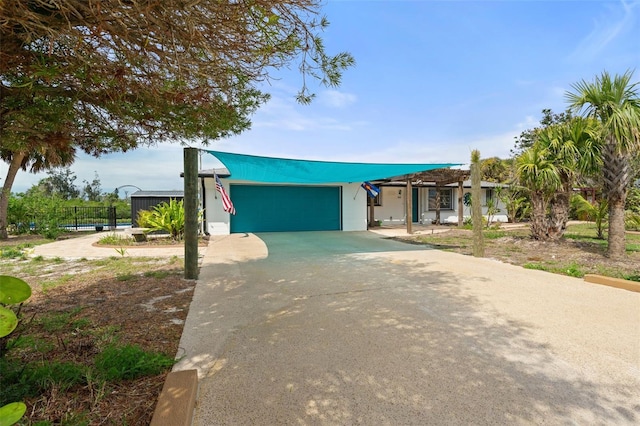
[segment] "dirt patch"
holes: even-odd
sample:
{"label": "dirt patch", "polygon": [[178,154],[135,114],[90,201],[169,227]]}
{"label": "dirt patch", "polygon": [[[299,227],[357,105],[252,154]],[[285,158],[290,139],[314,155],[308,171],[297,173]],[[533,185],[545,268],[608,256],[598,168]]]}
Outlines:
{"label": "dirt patch", "polygon": [[[32,342],[9,349],[7,359],[14,358],[23,363],[71,362],[77,365],[91,367],[97,354],[109,343],[136,345],[146,351],[164,354],[171,358],[175,358],[196,281],[183,279],[183,264],[181,259],[114,258],[101,260],[69,260],[63,261],[26,259],[4,259],[0,267],[0,274],[19,276],[31,285],[33,294],[23,307],[21,313],[23,321],[12,337],[21,335],[24,342]],[[168,370],[161,374],[117,382],[110,381],[105,384],[88,377],[68,389],[58,385],[49,386],[43,393],[24,399],[28,407],[25,417],[29,425],[43,420],[51,424],[117,424],[144,425],[149,423]],[[11,239],[11,246],[19,245],[17,239]],[[62,317],[62,325],[56,326]],[[30,239],[21,239],[22,244]]]}
{"label": "dirt patch", "polygon": [[[485,257],[532,269],[540,269],[572,276],[581,277],[588,273],[593,273],[620,278],[640,280],[640,249],[629,251],[625,259],[615,261],[605,256],[606,252],[606,245],[604,241],[598,241],[594,239],[577,239],[565,238],[558,241],[548,242],[535,240],[530,238],[528,229],[521,229],[512,231],[495,231],[504,235],[494,238],[485,238]],[[414,244],[425,244],[440,249],[472,256],[472,231],[462,229],[450,229],[446,232],[397,238],[397,240]]]}

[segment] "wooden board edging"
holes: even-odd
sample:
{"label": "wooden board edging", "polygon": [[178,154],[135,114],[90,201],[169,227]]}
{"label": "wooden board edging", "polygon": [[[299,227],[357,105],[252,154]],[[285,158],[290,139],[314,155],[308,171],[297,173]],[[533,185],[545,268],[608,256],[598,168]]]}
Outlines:
{"label": "wooden board edging", "polygon": [[599,275],[591,274],[586,274],[584,277],[585,282],[588,282],[603,285],[609,286],[635,292],[640,292],[640,282],[638,282],[616,278],[613,278]]}
{"label": "wooden board edging", "polygon": [[197,396],[198,382],[197,369],[171,372],[168,374],[158,400],[150,425],[153,426],[190,426],[192,423],[193,413]]}

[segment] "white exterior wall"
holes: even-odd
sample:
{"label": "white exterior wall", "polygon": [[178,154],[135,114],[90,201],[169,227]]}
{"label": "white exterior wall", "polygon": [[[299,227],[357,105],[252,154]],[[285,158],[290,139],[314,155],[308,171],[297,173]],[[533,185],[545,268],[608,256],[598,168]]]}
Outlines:
{"label": "white exterior wall", "polygon": [[[342,184],[342,225],[343,231],[362,231],[367,229],[367,208],[366,191],[360,188],[360,185],[355,183],[349,184]],[[221,198],[215,188],[215,183],[213,178],[205,178],[205,203],[206,209],[205,216],[207,232],[212,235],[226,235],[230,234],[230,214],[223,210]],[[230,181],[226,179],[221,179],[226,191],[233,202],[233,194],[229,184],[233,183],[244,183],[254,185],[260,185],[250,182]]]}
{"label": "white exterior wall", "polygon": [[[380,188],[382,192],[381,202],[382,206],[375,206],[374,216],[376,221],[381,221],[383,225],[396,224],[405,223],[406,199],[406,187],[402,186],[386,186]],[[418,218],[413,218],[414,222],[429,223],[436,217],[436,213],[435,209],[429,211],[428,202],[428,190],[434,187],[418,187]],[[452,205],[452,209],[440,209],[440,221],[445,224],[447,218],[451,216],[455,217],[455,223],[457,223],[458,211],[458,191],[457,187],[446,187],[451,189]],[[494,189],[494,200],[500,210],[494,218],[494,221],[506,221],[506,214],[505,205],[496,197]],[[481,193],[482,209],[483,215],[486,215],[488,210],[486,203],[487,188],[483,188]],[[462,204],[464,217],[470,216],[470,209]],[[470,188],[464,188],[464,193],[470,193]]]}
{"label": "white exterior wall", "polygon": [[384,186],[380,187],[381,193],[381,205],[374,208],[374,216],[375,220],[382,221],[383,224],[400,223],[404,222],[406,206],[406,198],[405,200],[406,191],[406,187],[388,187]]}
{"label": "white exterior wall", "polygon": [[342,217],[343,231],[367,231],[367,194],[365,190],[361,188],[359,183],[353,183],[351,184],[344,184],[342,187]]}
{"label": "white exterior wall", "polygon": [[[212,235],[226,235],[230,234],[230,214],[224,211],[221,199],[215,188],[215,182],[213,178],[204,178],[205,193],[204,197],[206,210],[205,213],[205,218],[206,224],[205,228],[208,233]],[[232,199],[232,196],[230,192],[229,183],[223,180],[223,186]]]}

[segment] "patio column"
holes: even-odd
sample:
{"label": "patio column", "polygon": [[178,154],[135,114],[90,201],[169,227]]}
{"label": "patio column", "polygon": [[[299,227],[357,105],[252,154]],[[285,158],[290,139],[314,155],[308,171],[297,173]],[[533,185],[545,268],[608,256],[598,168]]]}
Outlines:
{"label": "patio column", "polygon": [[406,228],[408,234],[412,234],[412,220],[413,222],[412,213],[412,186],[411,177],[407,175],[406,196],[405,195],[406,203]]}
{"label": "patio column", "polygon": [[375,225],[375,217],[374,213],[375,203],[375,199],[368,196],[368,194],[367,193],[367,197],[369,205],[369,228],[373,228]]}
{"label": "patio column", "polygon": [[462,227],[464,222],[464,218],[463,213],[464,213],[463,192],[464,192],[463,185],[463,181],[461,180],[459,181],[458,182],[458,227]]}
{"label": "patio column", "polygon": [[441,222],[440,214],[441,198],[441,188],[439,184],[440,183],[436,183],[436,197],[435,201],[436,207],[436,211],[435,224],[440,226]]}

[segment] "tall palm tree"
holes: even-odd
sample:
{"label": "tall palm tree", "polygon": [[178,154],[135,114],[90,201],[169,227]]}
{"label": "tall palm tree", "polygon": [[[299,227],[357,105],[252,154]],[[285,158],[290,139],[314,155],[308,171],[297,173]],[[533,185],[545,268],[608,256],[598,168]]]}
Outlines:
{"label": "tall palm tree", "polygon": [[571,86],[575,92],[566,92],[566,98],[572,109],[586,116],[598,119],[601,125],[601,139],[603,143],[603,171],[604,191],[609,207],[608,248],[607,253],[610,258],[620,258],[625,256],[625,242],[624,209],[628,188],[633,177],[631,162],[633,156],[640,148],[640,87],[638,82],[631,83],[633,73],[628,71],[621,75],[611,76],[606,70],[591,83],[584,80]]}
{"label": "tall palm tree", "polygon": [[8,238],[7,224],[7,218],[9,198],[12,186],[16,175],[19,169],[28,170],[34,173],[53,168],[67,166],[72,164],[75,158],[75,147],[69,143],[67,139],[58,135],[50,135],[48,143],[44,144],[28,141],[19,149],[8,149],[0,148],[0,159],[9,164],[9,166],[3,186],[0,190],[0,240]]}

